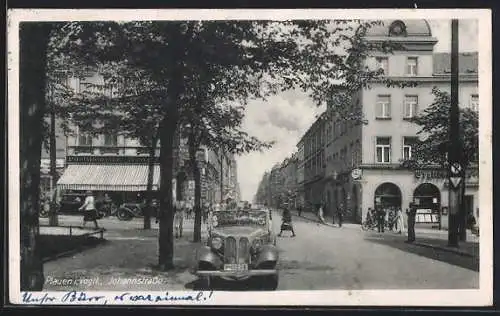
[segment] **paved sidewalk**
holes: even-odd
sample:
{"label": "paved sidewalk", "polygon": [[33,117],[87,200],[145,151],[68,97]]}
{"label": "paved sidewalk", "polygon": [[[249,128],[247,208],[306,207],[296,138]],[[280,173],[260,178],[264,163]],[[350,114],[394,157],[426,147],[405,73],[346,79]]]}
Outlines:
{"label": "paved sidewalk", "polygon": [[[127,231],[116,232],[103,244],[68,257],[61,258],[44,264],[45,281],[44,290],[58,291],[77,290],[109,291],[146,290],[150,291],[177,290],[185,290],[190,288],[192,283],[197,279],[190,271],[194,264],[195,252],[200,244],[192,242],[192,233],[186,233],[183,237],[174,241],[174,269],[169,271],[162,271],[157,269],[158,257],[158,229],[153,229],[149,231],[141,230],[134,231],[134,237]],[[117,236],[123,234],[123,239]]]}
{"label": "paved sidewalk", "polygon": [[[462,256],[473,257],[479,257],[479,236],[473,234],[469,231],[467,231],[467,242],[460,242],[458,248],[454,247],[450,247],[447,245],[448,231],[422,227],[422,228],[416,227],[416,240],[413,244],[423,247],[454,253]],[[320,223],[319,218],[314,214],[310,212],[302,212],[300,217],[314,222]],[[338,222],[334,225],[332,225],[332,216],[325,216],[325,223],[329,226],[338,227]],[[343,223],[342,227],[345,227],[361,229],[360,224]],[[384,234],[398,235],[402,237],[402,240],[406,239],[407,234],[400,235],[393,232],[387,232]],[[292,215],[299,217],[297,210],[292,210]]]}

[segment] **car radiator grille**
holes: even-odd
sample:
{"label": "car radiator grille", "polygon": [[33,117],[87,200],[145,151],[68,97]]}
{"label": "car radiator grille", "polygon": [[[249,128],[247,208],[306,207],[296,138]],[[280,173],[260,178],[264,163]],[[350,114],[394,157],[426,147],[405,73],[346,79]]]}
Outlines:
{"label": "car radiator grille", "polygon": [[225,243],[224,252],[224,262],[227,263],[236,263],[237,257],[237,246],[236,239],[232,237],[227,237],[225,240],[224,245]]}
{"label": "car radiator grille", "polygon": [[242,238],[239,240],[238,255],[238,263],[248,263],[249,261],[249,257],[250,251],[249,246],[249,242],[248,238]]}
{"label": "car radiator grille", "polygon": [[239,239],[239,240],[233,237],[226,237],[224,244],[224,263],[248,263],[250,258],[250,246],[248,238],[244,237]]}

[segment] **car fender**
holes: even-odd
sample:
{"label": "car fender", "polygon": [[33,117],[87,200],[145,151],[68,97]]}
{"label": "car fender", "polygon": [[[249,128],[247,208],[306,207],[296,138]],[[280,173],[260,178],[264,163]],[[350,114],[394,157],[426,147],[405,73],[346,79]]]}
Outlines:
{"label": "car fender", "polygon": [[276,247],[272,245],[264,245],[260,251],[258,257],[257,261],[257,265],[263,262],[269,261],[273,261],[277,262],[279,257],[278,251]]}
{"label": "car fender", "polygon": [[214,253],[210,247],[206,246],[201,246],[203,247],[198,248],[196,254],[197,263],[198,262],[203,261],[211,264],[215,267],[218,267],[222,265],[222,262],[220,258]]}

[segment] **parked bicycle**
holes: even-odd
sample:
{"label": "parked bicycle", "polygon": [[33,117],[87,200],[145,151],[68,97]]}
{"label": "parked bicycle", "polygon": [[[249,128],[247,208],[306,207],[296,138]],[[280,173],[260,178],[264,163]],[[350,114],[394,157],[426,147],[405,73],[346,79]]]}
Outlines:
{"label": "parked bicycle", "polygon": [[364,222],[363,222],[361,226],[363,231],[372,230],[376,230],[378,224],[374,217],[367,217]]}

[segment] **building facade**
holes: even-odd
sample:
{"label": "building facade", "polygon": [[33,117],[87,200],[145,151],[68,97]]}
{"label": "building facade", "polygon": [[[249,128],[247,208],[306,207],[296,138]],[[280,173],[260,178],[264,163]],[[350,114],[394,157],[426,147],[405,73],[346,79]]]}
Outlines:
{"label": "building facade", "polygon": [[323,112],[306,132],[299,142],[298,150],[301,151],[303,146],[303,180],[301,183],[304,193],[304,207],[307,209],[316,209],[320,203],[327,204],[323,191],[326,166],[325,145],[327,141],[325,134],[327,120],[326,112]]}
{"label": "building facade", "polygon": [[[143,198],[147,188],[149,148],[141,143],[138,139],[126,136],[122,133],[110,133],[97,135],[81,129],[78,125],[74,125],[71,132],[66,136],[65,147],[65,160],[66,168],[58,182],[58,191],[81,191],[90,190],[95,191],[98,198],[106,192],[118,203],[125,201],[136,201]],[[231,155],[227,163],[222,154],[206,148],[199,148],[197,155],[197,161],[201,174],[202,202],[219,203],[230,192],[234,191],[237,184],[236,161]],[[173,155],[174,161],[172,185],[174,199],[194,203],[194,181],[193,174],[190,168],[187,140],[178,135],[175,142]],[[81,82],[98,84],[103,80],[96,73],[92,73],[84,80],[76,79],[70,80],[72,88],[78,93],[83,91],[86,87]],[[152,191],[158,192],[160,184],[160,168],[159,164],[160,146],[159,141],[155,153]],[[95,122],[100,125],[107,122]]]}
{"label": "building facade", "polygon": [[[396,21],[384,21],[384,24],[373,28],[367,34],[367,41],[394,41],[403,44],[407,49],[389,54],[375,54],[368,62],[382,68],[385,75],[397,80],[418,82],[415,87],[397,87],[389,88],[382,84],[373,83],[370,89],[360,90],[354,101],[361,103],[367,124],[349,124],[340,118],[331,120],[327,129],[332,133],[331,141],[326,147],[327,175],[328,181],[324,188],[326,195],[331,198],[335,206],[343,205],[347,213],[347,218],[360,223],[369,207],[393,207],[407,209],[411,201],[416,203],[420,212],[417,216],[417,222],[447,225],[447,211],[448,191],[445,171],[431,166],[422,170],[409,170],[402,165],[402,161],[411,159],[412,144],[418,136],[419,127],[408,120],[434,102],[434,97],[431,92],[434,87],[450,92],[450,54],[437,53],[433,51],[437,40],[433,37],[428,23],[423,20]],[[478,90],[477,53],[460,54],[460,73],[459,100],[460,106],[478,107]],[[469,170],[466,188],[466,208],[468,212],[476,212],[478,205],[478,185],[477,170]]]}

